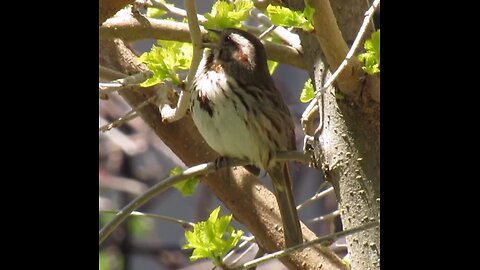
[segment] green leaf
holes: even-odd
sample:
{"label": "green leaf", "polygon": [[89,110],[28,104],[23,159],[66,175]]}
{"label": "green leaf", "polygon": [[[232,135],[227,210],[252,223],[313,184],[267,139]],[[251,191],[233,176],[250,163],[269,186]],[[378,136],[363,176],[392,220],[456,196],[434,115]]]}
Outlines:
{"label": "green leaf", "polygon": [[305,7],[303,13],[305,17],[306,17],[309,22],[312,22],[314,13],[315,13],[315,9],[311,6],[309,4],[307,0],[305,3]]}
{"label": "green leaf", "polygon": [[156,18],[161,17],[161,16],[166,14],[167,12],[167,11],[153,7],[148,7],[147,9],[146,16],[152,18]]}
{"label": "green leaf", "polygon": [[314,92],[313,85],[311,79],[308,79],[305,83],[302,91],[300,97],[300,101],[304,103],[306,103],[313,99],[315,95]]}
{"label": "green leaf", "polygon": [[[157,18],[162,16],[169,12],[165,11],[167,10],[157,8],[155,7],[148,7],[147,9],[146,16],[152,18]],[[176,5],[166,3],[165,0],[156,0],[159,2],[167,6],[173,7]]]}
{"label": "green leaf", "polygon": [[[184,197],[187,197],[193,194],[194,190],[195,191],[199,181],[197,177],[191,177],[178,183],[174,185],[175,188],[181,192]],[[182,172],[181,168],[177,166],[170,171],[169,175],[171,176],[180,174]]]}
{"label": "green leaf", "polygon": [[207,20],[204,24],[204,27],[208,29],[222,29],[231,27],[238,28],[242,28],[241,21],[242,21],[247,19],[249,12],[253,7],[253,2],[250,0],[242,0],[234,1],[233,3],[225,1],[219,0],[213,5],[210,13],[205,13],[204,15]]}
{"label": "green leaf", "polygon": [[278,62],[270,60],[267,61],[269,72],[272,75],[276,69],[278,65]]}
{"label": "green leaf", "polygon": [[[309,31],[313,30],[313,26],[309,20],[306,17],[303,12],[295,11],[289,9],[285,7],[269,5],[267,8],[267,16],[269,17],[273,24],[281,26],[290,27],[296,27],[304,29],[305,31]],[[313,16],[312,11],[308,8],[307,13],[309,16]]]}
{"label": "green leaf", "polygon": [[235,231],[233,227],[229,226],[229,224],[232,218],[232,215],[224,216],[219,218],[218,215],[220,211],[220,207],[218,207],[212,211],[207,221],[199,222],[194,225],[193,231],[185,231],[185,237],[187,242],[181,249],[193,249],[193,251],[190,260],[194,261],[203,258],[208,258],[212,260],[214,264],[218,266],[222,264],[222,259],[232,248],[236,246],[240,238],[243,234],[242,230]]}
{"label": "green leaf", "polygon": [[140,61],[146,64],[153,73],[153,76],[141,84],[141,86],[146,87],[157,84],[164,80],[171,80],[176,85],[180,85],[181,80],[177,73],[180,70],[185,70],[189,69],[193,52],[191,43],[186,43],[174,41],[158,40],[157,42],[158,46],[153,45],[150,51],[142,54],[138,59]]}
{"label": "green leaf", "polygon": [[365,53],[358,55],[358,60],[364,63],[363,70],[369,74],[372,75],[380,72],[380,29],[376,30],[378,31],[373,32],[370,39],[366,40],[364,45]]}

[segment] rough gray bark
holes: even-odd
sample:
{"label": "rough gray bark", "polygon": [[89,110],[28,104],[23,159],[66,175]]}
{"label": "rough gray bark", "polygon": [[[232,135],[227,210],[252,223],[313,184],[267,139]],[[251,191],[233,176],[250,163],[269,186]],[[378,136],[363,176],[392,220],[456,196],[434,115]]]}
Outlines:
{"label": "rough gray bark", "polygon": [[[338,94],[342,90],[331,86],[325,93],[323,101],[318,101],[321,109],[323,105],[323,129],[314,146],[314,150],[318,165],[324,172],[327,180],[331,182],[335,189],[344,229],[350,229],[366,223],[380,219],[380,147],[380,115],[379,104],[362,95],[362,89],[355,91],[361,96],[351,97],[345,94],[340,99]],[[347,241],[352,269],[380,269],[380,231],[378,227],[347,237]],[[332,0],[331,5],[344,39],[351,44],[355,37],[368,7],[366,1],[340,0]],[[326,67],[331,66],[325,61],[319,42],[312,33],[299,32],[305,56],[305,60],[310,69],[310,75],[317,91],[324,82]],[[290,0],[286,5],[292,8],[303,10],[303,0]]]}

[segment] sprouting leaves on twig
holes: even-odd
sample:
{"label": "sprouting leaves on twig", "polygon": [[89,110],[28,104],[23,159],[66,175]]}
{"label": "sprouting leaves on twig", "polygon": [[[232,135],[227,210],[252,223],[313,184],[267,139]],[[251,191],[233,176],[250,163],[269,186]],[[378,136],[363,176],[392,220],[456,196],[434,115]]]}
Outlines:
{"label": "sprouting leaves on twig", "polygon": [[[191,177],[187,179],[176,184],[174,184],[174,187],[181,192],[184,197],[187,197],[191,195],[195,190],[198,184],[198,178],[196,177]],[[169,175],[171,176],[179,174],[182,172],[181,168],[177,166],[170,171]]]}
{"label": "sprouting leaves on twig", "polygon": [[359,61],[363,62],[365,64],[362,68],[364,71],[371,75],[375,74],[380,72],[380,29],[372,33],[371,38],[365,41],[364,47],[366,51],[358,56]]}
{"label": "sprouting leaves on twig", "polygon": [[226,255],[228,251],[235,247],[243,233],[240,229],[236,231],[232,226],[229,225],[233,215],[224,216],[219,218],[218,215],[221,207],[218,207],[212,211],[208,220],[207,221],[199,222],[194,225],[193,231],[186,231],[185,235],[187,242],[181,249],[193,249],[193,251],[190,260],[194,261],[199,259],[206,258],[211,259],[215,265],[219,266],[222,265],[222,258]]}
{"label": "sprouting leaves on twig", "polygon": [[239,0],[232,2],[222,1],[218,1],[213,5],[210,13],[205,13],[204,15],[207,20],[204,24],[204,27],[208,29],[222,29],[230,27],[239,28],[243,27],[240,22],[247,19],[249,12],[253,7],[253,2],[250,0]]}
{"label": "sprouting leaves on twig", "polygon": [[294,11],[290,9],[285,7],[269,5],[267,8],[267,16],[269,17],[273,24],[280,26],[291,27],[296,27],[304,29],[305,31],[309,31],[313,30],[313,26],[311,22],[312,17],[315,10],[307,4],[303,12],[298,11]]}
{"label": "sprouting leaves on twig", "polygon": [[315,95],[314,92],[313,85],[311,79],[308,79],[305,83],[300,96],[300,101],[304,103],[306,103],[313,99]]}
{"label": "sprouting leaves on twig", "polygon": [[181,85],[181,80],[177,73],[180,70],[189,70],[192,57],[192,47],[191,43],[186,43],[174,41],[158,40],[157,42],[159,46],[153,45],[150,51],[142,54],[138,59],[142,62],[146,64],[153,73],[153,77],[142,83],[141,86],[146,87],[157,84],[166,79],[171,80],[174,85]]}

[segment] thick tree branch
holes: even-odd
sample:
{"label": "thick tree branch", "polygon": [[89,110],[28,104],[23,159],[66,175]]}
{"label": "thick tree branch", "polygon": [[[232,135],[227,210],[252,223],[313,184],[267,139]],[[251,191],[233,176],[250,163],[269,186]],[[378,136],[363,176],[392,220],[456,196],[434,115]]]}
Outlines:
{"label": "thick tree branch", "polygon": [[[153,39],[174,40],[184,42],[191,42],[190,35],[190,30],[187,23],[183,23],[142,17],[141,19],[131,16],[127,17],[122,17],[112,18],[106,21],[99,29],[100,39],[108,39],[119,38],[123,40],[130,41],[144,39]],[[297,50],[291,46],[283,45],[267,41],[261,41],[265,46],[267,53],[267,57],[271,60],[291,65],[303,69],[307,68],[301,56]],[[201,26],[202,39],[208,42],[208,32]]]}
{"label": "thick tree branch", "polygon": [[[321,132],[316,133],[314,138],[311,142],[317,166],[321,168],[329,181],[334,188],[339,205],[339,209],[344,230],[357,227],[372,221],[380,221],[380,198],[379,141],[380,111],[378,102],[366,102],[357,107],[352,101],[365,101],[365,99],[360,99],[358,93],[368,90],[371,84],[373,76],[368,76],[365,83],[359,84],[358,88],[352,87],[350,94],[343,99],[336,98],[338,91],[346,92],[342,88],[342,76],[351,76],[347,80],[354,79],[352,85],[361,82],[356,80],[363,77],[358,74],[359,70],[353,70],[349,64],[336,82],[326,89],[319,102],[311,103],[310,112],[320,111],[320,122]],[[332,1],[334,16],[329,2],[325,0],[318,0],[309,2],[315,4],[316,12],[315,35],[299,32],[306,61],[310,67],[310,75],[317,92],[324,86],[328,63],[332,71],[336,69],[347,53],[348,47],[341,45],[343,39],[351,41],[357,36],[366,9],[364,1],[348,0],[340,0]],[[352,270],[375,269],[380,269],[380,228],[374,228],[346,237]],[[301,10],[305,0],[286,0],[291,7]],[[374,99],[373,95],[361,95],[366,97]],[[308,117],[308,112],[303,116]],[[340,48],[340,52],[334,52]],[[340,30],[344,33],[343,38]],[[337,22],[340,27],[338,31]],[[336,61],[336,65],[331,63]]]}
{"label": "thick tree branch", "polygon": [[99,25],[100,25],[106,20],[112,16],[125,6],[129,4],[133,4],[136,0],[100,0],[99,3]]}

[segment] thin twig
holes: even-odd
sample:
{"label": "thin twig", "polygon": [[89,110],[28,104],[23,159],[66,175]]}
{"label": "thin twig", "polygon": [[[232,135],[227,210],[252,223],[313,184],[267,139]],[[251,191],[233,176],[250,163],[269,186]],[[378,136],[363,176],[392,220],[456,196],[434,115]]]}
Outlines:
{"label": "thin twig", "polygon": [[[179,219],[174,218],[167,216],[155,214],[151,214],[139,212],[138,211],[134,211],[129,214],[129,216],[139,216],[153,218],[171,222],[181,225],[184,228],[193,228],[195,224],[196,223],[186,221]],[[102,210],[102,209],[98,211],[101,213],[117,214],[120,211],[116,210]]]}
{"label": "thin twig", "polygon": [[202,38],[202,32],[201,32],[197,16],[196,17],[197,12],[195,0],[185,0],[184,4],[187,11],[188,23],[190,34],[193,50],[193,55],[189,72],[187,76],[187,80],[184,88],[182,92],[180,93],[176,108],[172,108],[169,106],[164,106],[161,111],[162,116],[163,120],[169,122],[173,122],[178,120],[182,118],[186,113],[189,107],[190,103],[190,99],[191,95],[190,88],[195,76],[200,62],[202,58],[203,49]]}
{"label": "thin twig", "polygon": [[202,58],[203,53],[202,34],[196,14],[197,14],[196,1],[194,0],[185,0],[184,4],[187,11],[188,23],[192,45],[193,47],[193,53],[192,60],[189,72],[187,78],[186,90],[188,91],[192,83],[194,78],[200,62]]}
{"label": "thin twig", "polygon": [[258,39],[262,40],[263,39],[271,33],[277,26],[276,25],[272,25],[270,26],[258,36]]}
{"label": "thin twig", "polygon": [[121,117],[109,124],[104,125],[99,128],[99,131],[104,132],[111,130],[112,128],[116,128],[133,119],[139,116],[138,112],[140,109],[153,102],[157,99],[157,95],[154,95],[149,98],[141,103],[126,114],[125,116]]}
{"label": "thin twig", "polygon": [[[143,192],[147,190],[148,186],[145,184],[137,180],[129,178],[111,175],[110,175],[106,177],[106,181],[100,181],[100,187],[103,188],[108,188],[113,190],[117,190],[122,192],[126,192],[135,195],[141,194]],[[106,134],[111,134],[111,132],[110,132]]]}
{"label": "thin twig", "polygon": [[322,182],[317,189],[318,190],[314,193],[317,194],[323,190],[323,188],[327,187],[326,186],[331,184],[330,182],[326,181]]}
{"label": "thin twig", "polygon": [[105,124],[99,127],[99,131],[101,132],[105,132],[110,130],[113,128],[117,128],[129,121],[139,116],[139,115],[135,109],[130,110],[128,113],[121,117],[108,124]]}
{"label": "thin twig", "polygon": [[352,234],[357,233],[361,231],[373,228],[380,225],[380,221],[374,221],[354,228],[335,233],[322,237],[320,237],[314,240],[306,242],[305,243],[288,248],[287,249],[272,253],[246,263],[242,266],[238,267],[229,268],[229,270],[241,270],[246,269],[250,267],[255,266],[263,262],[273,259],[278,259],[288,255],[298,250],[300,250],[313,245],[320,244],[327,242],[327,243]]}
{"label": "thin twig", "polygon": [[99,89],[100,93],[104,94],[108,94],[115,91],[118,91],[119,89],[120,88],[131,85],[138,85],[142,83],[153,76],[153,72],[149,70],[148,70],[129,76],[119,79],[114,80],[110,82],[99,82]]}
{"label": "thin twig", "polygon": [[308,224],[321,221],[331,220],[336,217],[340,215],[340,211],[339,210],[335,210],[334,212],[318,217],[310,219],[310,220],[305,221],[306,225],[308,222]]}
{"label": "thin twig", "polygon": [[334,189],[333,187],[329,187],[329,188],[321,192],[316,194],[301,204],[297,206],[297,211],[301,209],[307,205],[325,196],[331,192],[335,190]]}
{"label": "thin twig", "polygon": [[[177,15],[181,17],[187,17],[187,11],[183,10],[185,9],[178,8],[170,4],[164,4],[160,2],[155,0],[151,0],[152,4],[153,7],[164,10],[174,15]],[[202,23],[206,22],[207,20],[203,15],[197,14],[198,21]]]}
{"label": "thin twig", "polygon": [[[108,138],[114,143],[122,149],[128,156],[132,156],[138,154],[140,151],[140,147],[132,140],[127,136],[118,130],[114,129],[113,129],[108,132],[103,133],[102,135],[106,136]],[[99,117],[99,124],[104,125],[110,125],[105,119],[100,116]]]}
{"label": "thin twig", "polygon": [[[204,175],[215,172],[216,170],[224,168],[224,167],[243,166],[250,164],[250,161],[235,159],[227,159],[227,162],[219,164],[212,162],[202,164],[189,168],[177,175],[171,176],[153,186],[144,193],[134,199],[121,210],[117,214],[114,218],[99,231],[99,244],[101,244],[132,212],[145,204],[156,196],[177,183],[190,177]],[[286,161],[291,160],[303,162],[307,159],[301,152],[293,151],[281,151],[283,152],[278,152],[274,159],[280,161]],[[295,156],[295,160],[291,158]]]}
{"label": "thin twig", "polygon": [[[226,255],[222,259],[224,263],[229,259],[229,257],[236,253],[236,252],[242,248],[246,245],[252,242],[255,238],[254,236],[250,236],[245,239],[237,246]],[[253,246],[253,243],[252,244]]]}
{"label": "thin twig", "polygon": [[[278,26],[273,29],[273,30],[276,35],[283,41],[287,43],[298,51],[301,52],[303,51],[300,39],[298,35],[293,33],[292,33],[283,27],[282,26]],[[269,18],[260,10],[256,8],[253,8],[250,13],[254,19],[268,27],[270,27],[273,25]]]}
{"label": "thin twig", "polygon": [[236,258],[233,261],[229,263],[229,265],[233,265],[235,264],[241,259],[249,253],[255,246],[255,244],[251,244],[249,247]]}
{"label": "thin twig", "polygon": [[[196,224],[192,222],[186,221],[180,219],[174,218],[168,216],[156,214],[152,214],[135,211],[134,211],[128,215],[130,216],[139,216],[157,219],[172,222],[180,225],[185,229],[193,229]],[[120,211],[116,210],[104,210],[100,209],[99,212],[102,213],[116,214]],[[251,237],[247,237],[243,236],[239,238],[247,243],[251,241]]]}

